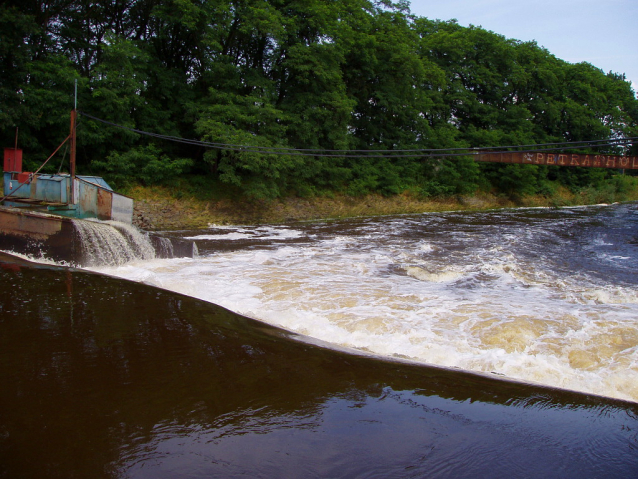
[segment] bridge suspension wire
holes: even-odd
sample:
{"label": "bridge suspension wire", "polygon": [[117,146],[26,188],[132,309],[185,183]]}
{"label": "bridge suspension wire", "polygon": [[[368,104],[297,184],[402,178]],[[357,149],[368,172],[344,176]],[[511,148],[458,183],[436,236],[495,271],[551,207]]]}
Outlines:
{"label": "bridge suspension wire", "polygon": [[262,153],[276,155],[322,157],[371,158],[411,158],[418,157],[432,158],[469,156],[487,152],[495,152],[513,150],[523,152],[548,152],[560,150],[626,146],[636,141],[638,137],[633,137],[586,141],[574,142],[562,142],[535,144],[469,148],[457,147],[453,148],[423,149],[334,150],[318,149],[304,149],[277,147],[267,147],[210,142],[148,132],[101,119],[84,112],[78,111],[79,114],[89,119],[117,128],[162,140],[171,141],[189,145],[221,150]]}

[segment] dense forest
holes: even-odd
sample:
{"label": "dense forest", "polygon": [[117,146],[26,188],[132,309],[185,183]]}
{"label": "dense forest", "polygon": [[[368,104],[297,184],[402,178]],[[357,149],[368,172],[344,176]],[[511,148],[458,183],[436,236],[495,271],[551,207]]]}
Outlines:
{"label": "dense forest", "polygon": [[[413,16],[406,1],[369,0],[4,0],[0,8],[0,133],[4,146],[13,146],[17,129],[27,168],[34,170],[67,137],[76,81],[78,111],[130,129],[124,129],[81,115],[78,126],[78,171],[103,175],[117,187],[128,183],[159,184],[186,175],[193,182],[209,179],[252,198],[273,198],[284,195],[310,196],[334,191],[356,196],[373,192],[389,195],[410,191],[423,196],[467,195],[480,190],[508,194],[550,194],[559,184],[575,190],[608,181],[618,171],[601,169],[477,163],[469,156],[390,155],[387,151],[492,147],[638,137],[638,99],[623,74],[605,73],[589,63],[567,64],[533,42],[520,42],[480,28]],[[595,150],[608,153],[638,154],[637,145]],[[47,168],[56,172],[69,157],[61,153]],[[168,141],[166,136],[208,143]],[[133,130],[152,132],[152,137]]]}

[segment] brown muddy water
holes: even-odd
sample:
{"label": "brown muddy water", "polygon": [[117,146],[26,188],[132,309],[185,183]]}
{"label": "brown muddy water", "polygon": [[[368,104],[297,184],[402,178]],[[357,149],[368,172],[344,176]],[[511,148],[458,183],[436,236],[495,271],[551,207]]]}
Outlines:
{"label": "brown muddy water", "polygon": [[[509,210],[474,213],[443,213],[282,225],[212,226],[206,230],[171,232],[174,237],[196,243],[199,257],[162,259],[149,255],[123,255],[125,244],[81,270],[53,264],[37,264],[0,254],[0,478],[202,478],[206,477],[321,478],[485,477],[638,478],[638,207],[635,203],[582,208]],[[103,253],[110,242],[93,245]]]}
{"label": "brown muddy water", "polygon": [[300,478],[485,477],[626,478],[638,476],[638,403],[503,380],[496,377],[385,359],[359,352],[339,349],[236,314],[216,305],[147,285],[73,269],[11,262],[0,261],[0,478],[194,478],[215,477]]}

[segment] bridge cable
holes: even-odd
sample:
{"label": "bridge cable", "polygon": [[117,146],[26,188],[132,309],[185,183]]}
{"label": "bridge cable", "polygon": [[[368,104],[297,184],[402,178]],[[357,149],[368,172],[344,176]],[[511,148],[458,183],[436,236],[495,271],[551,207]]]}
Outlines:
{"label": "bridge cable", "polygon": [[[548,152],[557,150],[591,148],[598,148],[608,146],[623,146],[638,139],[638,137],[634,137],[574,142],[563,142],[523,145],[517,145],[490,147],[468,148],[457,147],[453,148],[425,149],[371,150],[344,150],[304,149],[242,145],[211,142],[181,138],[179,137],[148,132],[101,119],[78,110],[79,114],[95,121],[138,134],[169,141],[196,146],[222,150],[251,152],[280,155],[295,156],[365,158],[393,158],[432,157],[436,158],[468,156],[483,153],[516,148],[518,152]],[[520,148],[527,148],[525,151]]]}

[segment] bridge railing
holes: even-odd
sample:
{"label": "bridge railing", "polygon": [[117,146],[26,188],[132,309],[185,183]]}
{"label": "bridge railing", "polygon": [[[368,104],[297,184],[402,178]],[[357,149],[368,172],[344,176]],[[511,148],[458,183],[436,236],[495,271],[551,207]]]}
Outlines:
{"label": "bridge railing", "polygon": [[590,154],[562,153],[554,153],[527,151],[515,151],[511,152],[478,152],[474,154],[475,161],[488,162],[561,166],[584,167],[606,168],[619,169],[638,169],[638,156],[625,156]]}

